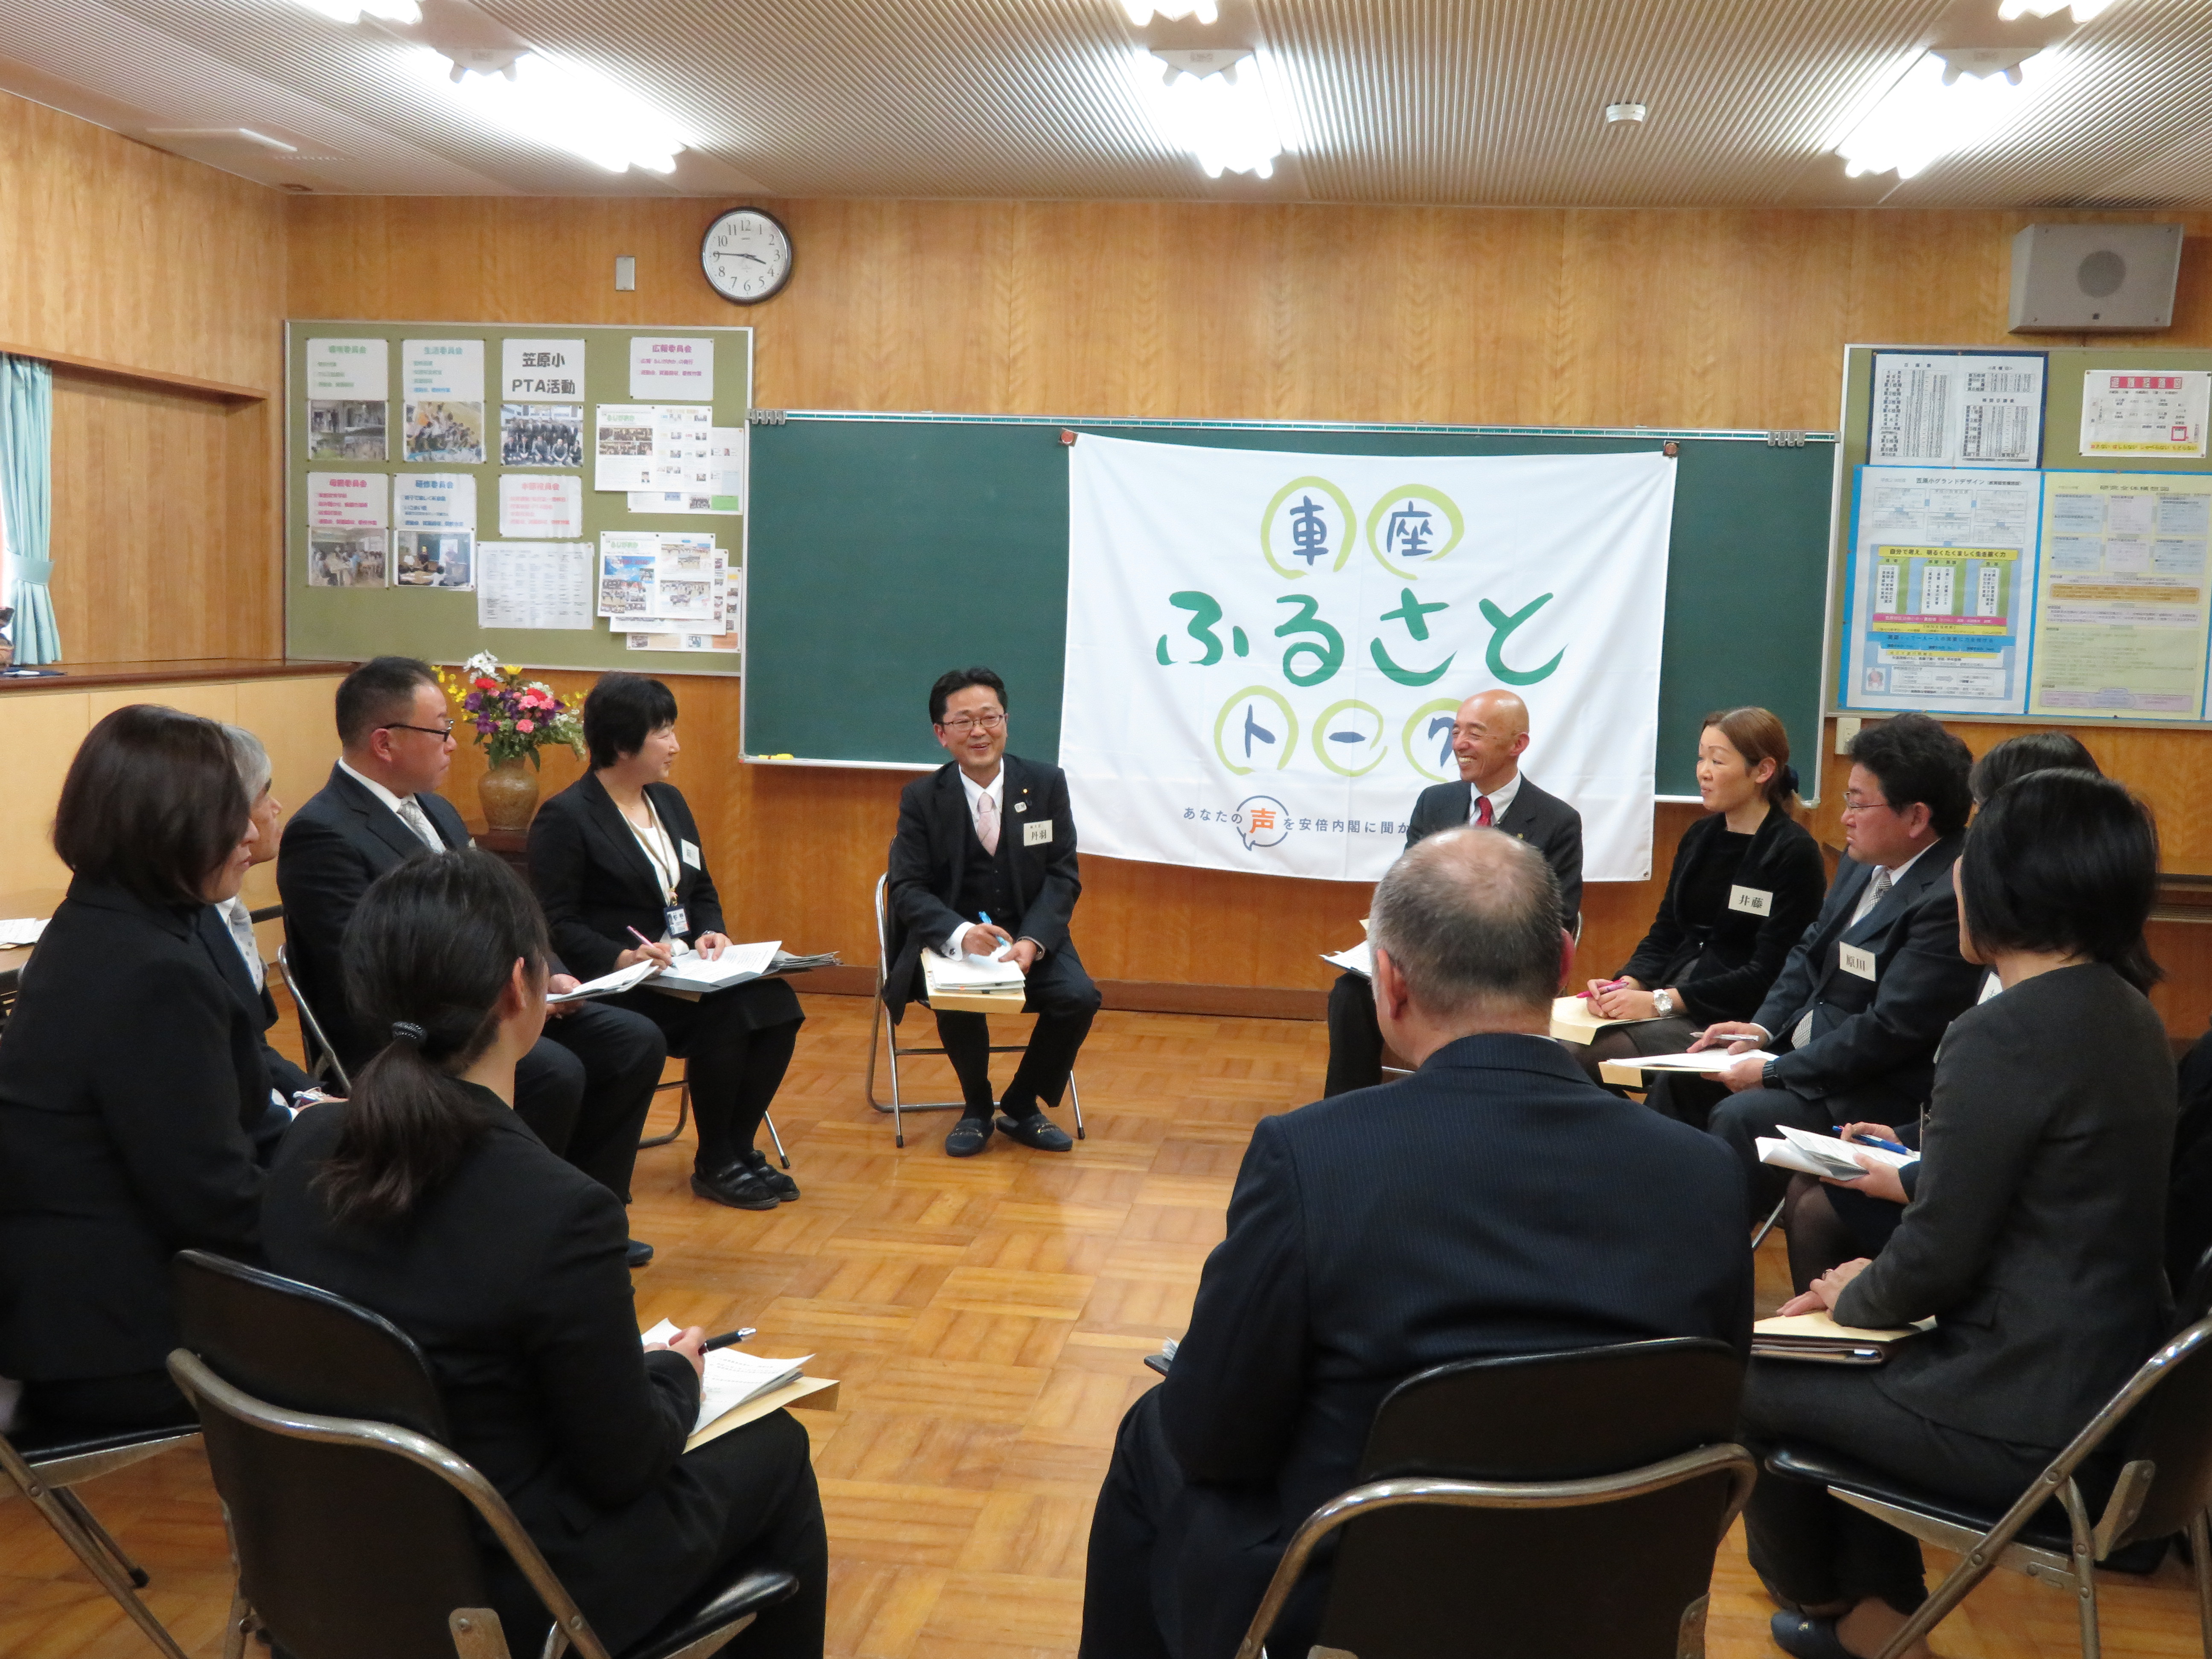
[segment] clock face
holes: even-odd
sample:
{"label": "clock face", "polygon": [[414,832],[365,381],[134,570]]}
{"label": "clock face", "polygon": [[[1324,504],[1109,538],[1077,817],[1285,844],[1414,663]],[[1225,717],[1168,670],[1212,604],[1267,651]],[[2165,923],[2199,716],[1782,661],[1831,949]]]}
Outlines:
{"label": "clock face", "polygon": [[738,304],[757,304],[777,293],[791,276],[793,246],[785,228],[771,216],[756,208],[738,208],[721,214],[708,227],[702,245],[702,269],[710,285],[725,298]]}

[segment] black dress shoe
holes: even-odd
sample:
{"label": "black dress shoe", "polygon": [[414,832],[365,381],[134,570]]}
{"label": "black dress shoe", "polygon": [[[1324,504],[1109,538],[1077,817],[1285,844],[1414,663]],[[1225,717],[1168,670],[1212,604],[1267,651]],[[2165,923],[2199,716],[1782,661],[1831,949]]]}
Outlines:
{"label": "black dress shoe", "polygon": [[744,1162],[781,1202],[789,1202],[800,1196],[800,1188],[790,1176],[770,1162],[766,1154],[756,1150],[749,1150],[744,1155]]}
{"label": "black dress shoe", "polygon": [[997,1119],[997,1127],[1011,1139],[1037,1150],[1059,1152],[1071,1151],[1074,1144],[1071,1137],[1055,1125],[1040,1110],[1021,1119],[1001,1115]]}
{"label": "black dress shoe", "polygon": [[699,1196],[726,1206],[752,1211],[763,1211],[776,1208],[780,1200],[753,1170],[741,1161],[710,1176],[695,1171],[690,1181],[691,1190]]}
{"label": "black dress shoe", "polygon": [[1856,1659],[1839,1639],[1834,1617],[1814,1617],[1794,1612],[1778,1612],[1771,1619],[1770,1633],[1777,1646],[1796,1659]]}
{"label": "black dress shoe", "polygon": [[627,1266],[633,1270],[643,1267],[651,1262],[654,1256],[654,1247],[647,1243],[632,1238],[628,1241],[626,1250]]}
{"label": "black dress shoe", "polygon": [[945,1151],[950,1157],[963,1158],[975,1156],[984,1150],[992,1133],[992,1123],[988,1118],[963,1116],[948,1133],[945,1142]]}

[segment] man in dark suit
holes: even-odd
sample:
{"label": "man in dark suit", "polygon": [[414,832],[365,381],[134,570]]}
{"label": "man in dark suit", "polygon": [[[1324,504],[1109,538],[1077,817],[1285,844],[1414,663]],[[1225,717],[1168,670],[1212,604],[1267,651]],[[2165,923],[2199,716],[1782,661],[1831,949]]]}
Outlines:
{"label": "man in dark suit", "polygon": [[[340,965],[340,944],[356,906],[375,878],[421,853],[467,848],[471,838],[458,811],[434,791],[448,769],[454,742],[446,699],[429,665],[412,659],[384,656],[357,668],[340,684],[336,716],[343,752],[325,787],[300,809],[284,830],[277,869],[290,967],[341,1063],[351,1072],[384,1047],[389,1034],[368,1030],[350,1013]],[[547,1146],[627,1201],[637,1140],[667,1054],[660,1031],[641,1015],[584,1002],[555,1008],[545,1034],[518,1066],[515,1110]],[[550,988],[572,989],[576,981],[557,965]],[[650,1260],[651,1247],[632,1242],[633,1265]]]}
{"label": "man in dark suit", "polygon": [[1863,727],[1850,746],[1851,767],[1844,794],[1845,852],[1820,913],[1796,945],[1754,1020],[1711,1024],[1693,1048],[1730,1042],[1735,1053],[1763,1047],[1778,1058],[1739,1060],[1717,1075],[1732,1097],[1714,1107],[1708,1127],[1737,1152],[1753,1210],[1762,1213],[1780,1198],[1788,1173],[1759,1163],[1755,1142],[1784,1123],[1821,1134],[1851,1121],[1899,1124],[1917,1114],[1932,1086],[1935,1050],[1947,1026],[1977,1000],[1984,971],[1960,956],[1952,868],[1963,848],[1972,757],[1964,744],[1925,714],[1908,714]]}
{"label": "man in dark suit", "polygon": [[[1071,915],[1080,890],[1075,833],[1064,775],[1059,768],[1006,755],[1006,686],[995,672],[974,667],[946,672],[931,688],[930,714],[937,738],[953,762],[905,787],[889,859],[888,897],[892,935],[884,996],[894,1024],[911,1000],[926,999],[920,952],[991,954],[1005,947],[1026,975],[1025,1010],[1039,1016],[1025,1053],[1000,1103],[998,1128],[1036,1150],[1067,1152],[1073,1140],[1042,1113],[1058,1103],[1101,1000],[1067,934]],[[984,1150],[994,1127],[988,1018],[979,1013],[947,1011],[935,1013],[940,1039],[961,1084],[964,1112],[945,1139],[948,1155],[970,1157]]]}
{"label": "man in dark suit", "polygon": [[[1518,770],[1518,761],[1529,744],[1528,713],[1523,700],[1509,690],[1491,690],[1469,696],[1456,711],[1451,740],[1461,780],[1430,787],[1418,798],[1406,831],[1407,849],[1437,830],[1458,827],[1495,827],[1536,847],[1553,872],[1559,887],[1561,924],[1571,935],[1577,932],[1582,882],[1582,825],[1575,808],[1541,789]],[[1328,1012],[1329,1055],[1323,1096],[1376,1085],[1382,1079],[1382,1045],[1370,981],[1357,973],[1346,972],[1332,989]]]}
{"label": "man in dark suit", "polygon": [[[1559,927],[1557,880],[1534,849],[1510,838],[1451,830],[1404,854],[1376,889],[1371,922],[1377,1013],[1392,1047],[1420,1066],[1416,1075],[1260,1121],[1230,1200],[1227,1237],[1206,1261],[1189,1325],[1165,1380],[1125,1415],[1091,1526],[1081,1650],[1085,1659],[1227,1659],[1298,1522],[1352,1481],[1376,1409],[1389,1389],[1414,1372],[1450,1361],[1673,1336],[1720,1338],[1748,1349],[1753,1275],[1738,1176],[1724,1152],[1697,1131],[1602,1091],[1547,1033],[1571,942]],[[1304,1655],[1312,1635],[1295,1602],[1270,1650]]]}

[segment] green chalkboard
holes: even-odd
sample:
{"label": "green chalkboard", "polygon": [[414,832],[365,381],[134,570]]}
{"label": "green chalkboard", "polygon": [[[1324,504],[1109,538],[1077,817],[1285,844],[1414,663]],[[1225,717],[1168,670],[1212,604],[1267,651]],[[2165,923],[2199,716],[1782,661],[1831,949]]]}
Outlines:
{"label": "green chalkboard", "polygon": [[1818,753],[1834,436],[1776,445],[1763,433],[1365,426],[793,413],[753,430],[744,750],[752,759],[913,768],[942,762],[927,720],[926,688],[947,666],[987,661],[1006,678],[1027,754],[1057,757],[1066,599],[1068,489],[1063,428],[1146,441],[1347,454],[1465,456],[1616,453],[1680,442],[1663,645],[1656,787],[1662,795],[1693,795],[1698,720],[1713,708],[1761,702],[1784,717],[1797,755]]}
{"label": "green chalkboard", "polygon": [[[713,341],[711,426],[743,428],[748,418],[753,340],[750,328],[441,323],[291,319],[287,332],[285,579],[287,655],[342,660],[393,653],[453,665],[482,650],[516,665],[547,668],[618,668],[648,673],[738,673],[742,656],[726,652],[630,651],[625,635],[597,616],[588,629],[481,629],[475,591],[385,586],[319,586],[310,583],[309,473],[385,474],[387,492],[402,473],[470,476],[475,480],[475,542],[544,538],[500,533],[500,480],[502,473],[580,478],[584,542],[609,531],[711,532],[738,567],[746,544],[742,515],[631,513],[627,493],[593,489],[593,410],[598,405],[707,401],[679,391],[633,398],[629,358],[632,337]],[[574,467],[506,468],[500,452],[502,347],[507,341],[582,340],[586,362],[580,391],[583,453]],[[483,357],[483,464],[402,460],[403,341],[482,341]],[[317,397],[307,370],[311,341],[386,341],[388,358],[381,459],[347,458],[342,439],[315,429],[319,417],[351,416],[325,406],[365,400]],[[553,404],[555,397],[517,392],[504,402]]]}

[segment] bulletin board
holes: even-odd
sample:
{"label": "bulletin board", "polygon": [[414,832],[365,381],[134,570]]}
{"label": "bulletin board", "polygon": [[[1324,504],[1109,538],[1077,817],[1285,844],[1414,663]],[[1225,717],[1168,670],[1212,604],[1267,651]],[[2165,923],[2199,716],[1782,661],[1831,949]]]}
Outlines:
{"label": "bulletin board", "polygon": [[1830,602],[1833,710],[1877,714],[1915,708],[1945,717],[2047,724],[2197,727],[2212,726],[2212,462],[2206,416],[2212,409],[2212,350],[2039,347],[2014,343],[1984,348],[1848,347],[1832,531],[1835,574]]}
{"label": "bulletin board", "polygon": [[[739,672],[753,340],[750,328],[291,320],[286,323],[285,605],[287,655],[343,660],[393,653],[454,664],[483,650],[519,666],[694,674]],[[617,596],[646,592],[686,612],[678,628],[654,625],[637,635],[654,648],[634,648],[625,621],[600,615],[603,574],[617,578]],[[707,538],[726,558],[726,582],[700,583],[695,551]],[[610,475],[636,480],[657,459],[665,489],[596,489]],[[574,583],[589,546],[589,613],[580,617]],[[720,620],[698,615],[702,587],[722,586]],[[671,537],[664,586],[650,586],[652,551]],[[606,410],[663,411],[666,418],[603,417]],[[603,571],[603,551],[627,555]]]}

